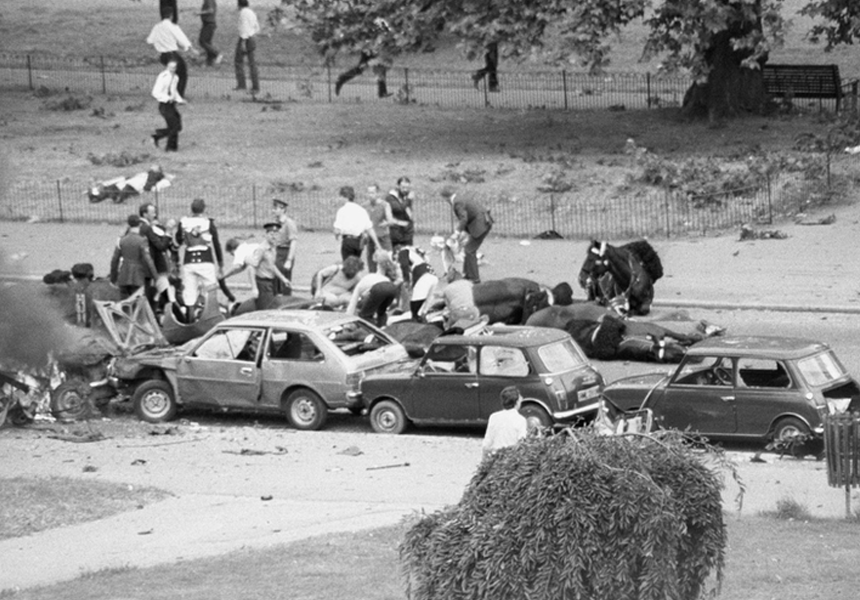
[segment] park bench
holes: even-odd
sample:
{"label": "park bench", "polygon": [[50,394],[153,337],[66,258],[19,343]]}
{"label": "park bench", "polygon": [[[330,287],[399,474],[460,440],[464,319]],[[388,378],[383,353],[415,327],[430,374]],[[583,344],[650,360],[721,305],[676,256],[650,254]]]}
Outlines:
{"label": "park bench", "polygon": [[809,65],[765,64],[762,69],[765,90],[768,95],[781,97],[785,99],[800,98],[836,99],[836,112],[839,111],[843,94],[841,80],[838,66],[834,64],[826,65]]}

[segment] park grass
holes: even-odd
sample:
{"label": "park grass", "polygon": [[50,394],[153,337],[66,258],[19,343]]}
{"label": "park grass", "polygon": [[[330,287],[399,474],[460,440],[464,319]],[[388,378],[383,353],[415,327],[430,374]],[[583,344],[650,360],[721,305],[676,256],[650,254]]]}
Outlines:
{"label": "park grass", "polygon": [[0,480],[0,540],[28,535],[49,529],[101,519],[118,513],[141,508],[145,505],[164,499],[169,493],[150,487],[142,487],[99,481],[88,481],[61,477],[39,478],[26,476]]}
{"label": "park grass", "polygon": [[[239,551],[224,556],[144,569],[123,568],[89,573],[74,581],[5,595],[20,600],[111,599],[119,598],[156,600],[177,598],[208,600],[223,598],[313,600],[345,599],[384,600],[407,598],[399,563],[397,549],[405,530],[403,525],[355,533],[327,535],[269,549]],[[831,520],[787,520],[764,516],[738,518],[728,514],[727,521],[729,543],[722,592],[718,597],[724,600],[800,600],[856,597],[857,581],[856,544],[860,523]]]}

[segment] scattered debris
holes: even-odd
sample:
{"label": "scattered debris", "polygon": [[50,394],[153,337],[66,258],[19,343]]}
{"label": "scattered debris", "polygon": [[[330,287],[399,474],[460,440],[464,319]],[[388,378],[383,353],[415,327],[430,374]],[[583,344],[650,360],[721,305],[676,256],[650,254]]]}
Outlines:
{"label": "scattered debris", "polygon": [[131,466],[141,466],[146,464],[148,462],[144,459],[136,459],[131,462]]}
{"label": "scattered debris", "polygon": [[805,221],[805,214],[801,214],[797,220],[795,224],[807,226],[822,225],[830,225],[836,222],[837,219],[835,214],[831,214],[813,221]]}
{"label": "scattered debris", "polygon": [[98,468],[92,465],[85,465],[82,470],[82,471],[86,473],[95,472],[99,469]]}
{"label": "scattered debris", "polygon": [[407,467],[411,465],[408,461],[403,463],[399,463],[387,465],[382,465],[367,467],[366,470],[377,470],[393,468]]}
{"label": "scattered debris", "polygon": [[355,446],[351,446],[346,448],[337,454],[343,455],[352,456],[358,456],[364,454],[361,450]]}
{"label": "scattered debris", "polygon": [[274,455],[283,455],[288,453],[287,449],[277,445],[274,451],[268,451],[245,448],[237,451],[235,450],[224,450],[223,453],[240,455],[245,456]]}
{"label": "scattered debris", "polygon": [[153,427],[149,432],[149,436],[175,435],[181,435],[182,433],[180,429],[176,426],[170,425],[172,426]]}
{"label": "scattered debris", "polygon": [[109,439],[100,432],[92,431],[87,433],[79,432],[75,432],[71,434],[56,434],[47,436],[50,438],[68,442],[83,443],[103,441]]}
{"label": "scattered debris", "polygon": [[787,234],[779,230],[758,230],[754,229],[747,224],[742,225],[739,241],[763,239],[785,239],[789,237]]}
{"label": "scattered debris", "polygon": [[273,496],[271,495],[265,495],[261,496],[261,498],[262,501],[269,501],[273,499]]}
{"label": "scattered debris", "polygon": [[153,533],[154,531],[154,529],[147,529],[149,530],[140,531],[139,530],[138,535],[148,535]]}

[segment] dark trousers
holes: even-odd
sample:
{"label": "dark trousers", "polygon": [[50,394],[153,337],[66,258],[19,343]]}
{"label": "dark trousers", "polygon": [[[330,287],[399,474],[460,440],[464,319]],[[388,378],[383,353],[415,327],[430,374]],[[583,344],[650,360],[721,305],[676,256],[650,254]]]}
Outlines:
{"label": "dark trousers", "polygon": [[475,283],[480,283],[480,279],[479,272],[477,254],[482,243],[491,230],[488,228],[481,236],[477,237],[469,236],[463,247],[464,253],[464,278]]}
{"label": "dark trousers", "polygon": [[[276,249],[276,265],[279,271],[288,279],[292,282],[292,273],[294,264],[288,269],[283,266],[288,256],[289,256],[290,246],[278,246]],[[292,292],[291,288],[287,287],[278,279],[274,280],[275,286],[275,290],[277,294],[289,296]]]}
{"label": "dark trousers", "polygon": [[260,88],[259,85],[258,70],[255,58],[256,40],[252,37],[245,40],[239,38],[235,51],[234,62],[237,89],[246,89],[246,81],[244,67],[244,60],[246,56],[249,70],[252,91],[258,92]]}
{"label": "dark trousers", "polygon": [[212,43],[217,24],[213,22],[204,22],[201,28],[198,41],[201,47],[206,52],[206,63],[208,66],[212,66],[219,53]]}
{"label": "dark trousers", "polygon": [[341,255],[343,260],[350,256],[353,256],[361,258],[362,250],[362,240],[361,236],[357,236],[343,235],[341,238]]}
{"label": "dark trousers", "polygon": [[168,103],[159,103],[159,112],[165,120],[166,124],[165,128],[156,129],[155,135],[156,139],[167,138],[166,150],[173,151],[178,150],[178,139],[179,133],[182,129],[181,116],[178,111],[174,102]]}
{"label": "dark trousers", "polygon": [[398,287],[390,282],[384,281],[375,284],[369,290],[361,307],[358,316],[377,325],[379,327],[384,327],[387,322],[387,311],[389,307],[398,295]]}
{"label": "dark trousers", "polygon": [[484,68],[477,70],[473,75],[473,80],[476,86],[486,76],[488,80],[488,91],[495,92],[499,91],[499,84],[497,72],[498,56],[498,43],[489,43],[484,57],[485,63]]}
{"label": "dark trousers", "polygon": [[277,295],[275,287],[276,281],[275,279],[265,279],[257,277],[255,279],[258,291],[258,295],[256,299],[256,310],[264,310],[272,308],[276,306],[276,297]]}
{"label": "dark trousers", "polygon": [[160,55],[160,62],[166,66],[170,60],[175,60],[177,64],[176,74],[178,79],[177,82],[177,91],[182,98],[185,99],[185,92],[188,80],[188,74],[187,65],[180,52],[167,52]]}

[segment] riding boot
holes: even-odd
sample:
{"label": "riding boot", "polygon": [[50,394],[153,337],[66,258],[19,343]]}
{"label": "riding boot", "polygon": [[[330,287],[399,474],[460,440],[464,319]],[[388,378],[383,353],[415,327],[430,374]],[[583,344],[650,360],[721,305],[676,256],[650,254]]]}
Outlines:
{"label": "riding boot", "polygon": [[336,81],[335,88],[335,94],[338,95],[342,87],[349,81],[354,78],[363,73],[363,68],[358,66],[344,72],[338,76]]}

